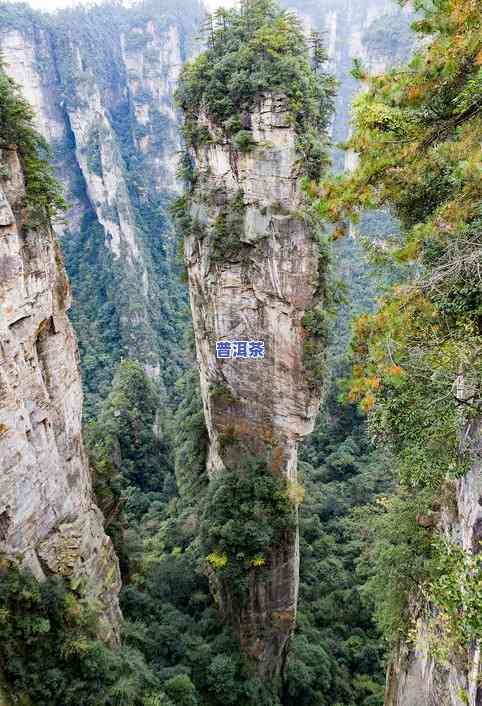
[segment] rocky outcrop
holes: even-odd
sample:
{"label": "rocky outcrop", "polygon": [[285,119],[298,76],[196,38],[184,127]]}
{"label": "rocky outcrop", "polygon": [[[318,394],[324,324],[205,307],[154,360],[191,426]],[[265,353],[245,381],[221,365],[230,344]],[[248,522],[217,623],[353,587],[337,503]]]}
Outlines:
{"label": "rocky outcrop", "polygon": [[[451,650],[443,663],[436,660],[430,649],[430,627],[427,621],[427,614],[417,602],[413,602],[414,633],[412,641],[400,643],[388,669],[385,706],[482,706],[482,670],[480,642],[471,644],[465,652]],[[470,450],[477,459],[465,476],[455,482],[455,505],[443,508],[439,529],[450,541],[456,543],[468,553],[477,554],[482,551],[482,465],[480,461],[482,450],[482,422],[474,419],[466,428],[464,436],[465,444],[470,443]]]}
{"label": "rocky outcrop", "polygon": [[12,148],[0,151],[0,553],[19,561],[40,579],[55,574],[70,578],[85,585],[86,594],[102,606],[102,636],[117,643],[121,615],[118,602],[120,583],[119,566],[111,541],[104,532],[102,514],[94,503],[90,473],[81,435],[82,395],[77,345],[67,314],[70,303],[70,290],[55,237],[49,228],[31,228],[27,219],[23,174],[16,150]]}
{"label": "rocky outcrop", "polygon": [[[106,365],[112,369],[123,354],[138,359],[150,376],[160,383],[175,376],[176,357],[171,351],[177,347],[177,311],[185,305],[175,273],[177,253],[167,211],[170,198],[180,190],[176,175],[180,139],[174,97],[177,74],[190,49],[189,25],[200,11],[196,0],[187,0],[185,14],[193,19],[173,19],[166,6],[165,13],[115,7],[68,10],[51,17],[23,8],[0,7],[0,48],[6,72],[17,81],[35,111],[37,128],[53,146],[55,173],[64,186],[70,208],[66,225],[59,223],[54,226],[65,246],[66,262],[74,293],[73,320],[79,340],[84,370],[90,369],[85,381],[90,413],[96,400],[108,393]],[[96,316],[104,321],[103,327],[93,318],[92,293],[96,296]],[[111,26],[105,35],[106,15]],[[101,367],[92,361],[105,361]]]}
{"label": "rocky outcrop", "polygon": [[[272,471],[296,482],[298,443],[312,430],[319,403],[318,387],[310,382],[306,356],[309,334],[303,325],[305,313],[316,305],[319,294],[318,250],[315,240],[303,213],[303,199],[299,189],[295,131],[289,124],[285,97],[268,94],[260,97],[253,113],[242,118],[250,127],[255,147],[248,153],[237,152],[218,129],[201,117],[202,125],[211,138],[192,153],[198,178],[190,202],[192,228],[185,240],[185,259],[188,270],[191,302],[206,422],[210,440],[208,470],[211,477],[237,465],[246,454],[269,457]],[[254,570],[249,577],[249,596],[244,607],[231,597],[228,585],[220,591],[222,608],[238,631],[242,649],[256,660],[259,676],[275,680],[282,668],[286,647],[295,622],[298,588],[298,540],[295,534],[273,548],[264,581],[257,581]],[[218,359],[216,353],[216,341],[262,341],[265,346],[265,358]]]}
{"label": "rocky outcrop", "polygon": [[[158,192],[175,192],[180,189],[176,175],[178,160],[177,152],[181,149],[178,121],[173,98],[180,69],[184,61],[182,54],[182,42],[179,29],[176,25],[172,25],[164,32],[155,21],[149,21],[142,27],[138,27],[131,35],[123,34],[121,38],[123,60],[126,70],[127,85],[135,119],[134,137],[137,149],[146,159],[146,168],[143,178],[146,187],[151,188],[154,184]],[[164,135],[159,139],[161,130]]]}

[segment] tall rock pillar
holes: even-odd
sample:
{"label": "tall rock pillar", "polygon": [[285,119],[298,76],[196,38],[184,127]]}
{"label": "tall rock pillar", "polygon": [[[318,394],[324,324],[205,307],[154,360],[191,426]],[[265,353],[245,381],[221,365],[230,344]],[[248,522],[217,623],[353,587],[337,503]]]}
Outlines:
{"label": "tall rock pillar", "polygon": [[[287,100],[281,95],[268,93],[260,95],[251,113],[243,116],[244,124],[250,129],[252,143],[247,151],[236,149],[217,127],[201,116],[198,127],[208,139],[190,151],[197,177],[189,201],[191,227],[184,244],[205,416],[210,440],[208,468],[210,479],[241,462],[244,454],[268,457],[272,473],[296,482],[299,440],[312,431],[319,404],[318,384],[311,378],[309,357],[321,356],[318,346],[304,324],[306,315],[321,303],[318,245],[303,212],[303,197],[299,183],[299,156],[296,150],[296,132],[290,124]],[[295,624],[298,590],[299,552],[297,530],[272,548],[262,580],[257,580],[255,569],[250,571],[248,597],[241,606],[231,594],[228,586],[219,587],[221,609],[238,632],[242,650],[256,660],[258,676],[275,680],[282,670],[287,643]],[[265,357],[217,357],[216,342],[253,341],[264,343]]]}

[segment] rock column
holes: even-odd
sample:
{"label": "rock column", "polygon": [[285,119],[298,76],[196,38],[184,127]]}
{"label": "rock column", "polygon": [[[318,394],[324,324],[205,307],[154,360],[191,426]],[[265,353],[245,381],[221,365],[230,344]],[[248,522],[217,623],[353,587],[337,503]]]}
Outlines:
{"label": "rock column", "polygon": [[[253,144],[241,152],[207,118],[200,118],[200,127],[210,139],[191,151],[197,175],[190,201],[191,231],[184,243],[205,415],[210,440],[208,470],[210,477],[235,467],[243,454],[268,457],[272,472],[296,482],[298,444],[312,430],[319,405],[319,384],[313,384],[306,366],[307,345],[310,335],[302,324],[305,314],[320,302],[318,246],[303,211],[295,130],[290,124],[287,102],[283,95],[262,94],[251,114],[242,117]],[[255,570],[249,578],[249,595],[244,607],[237,604],[226,585],[219,590],[222,610],[238,631],[242,649],[256,660],[259,677],[275,679],[282,670],[287,642],[294,627],[297,606],[299,559],[297,532],[274,547],[267,565],[268,578],[257,582]],[[264,357],[249,357],[217,358],[216,342],[254,341],[264,343]],[[235,438],[235,446],[226,442]]]}

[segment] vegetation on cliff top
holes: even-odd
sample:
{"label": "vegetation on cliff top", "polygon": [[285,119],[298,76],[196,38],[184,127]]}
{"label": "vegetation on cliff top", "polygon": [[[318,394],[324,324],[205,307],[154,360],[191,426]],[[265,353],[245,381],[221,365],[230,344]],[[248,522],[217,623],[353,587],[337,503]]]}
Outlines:
{"label": "vegetation on cliff top", "polygon": [[178,84],[177,99],[185,115],[184,134],[187,144],[193,146],[210,138],[206,128],[201,125],[200,118],[203,114],[232,138],[234,145],[241,151],[250,150],[250,127],[247,116],[253,109],[257,100],[265,92],[283,94],[288,98],[291,121],[299,134],[298,149],[304,158],[303,167],[311,178],[318,178],[327,160],[324,144],[325,132],[332,109],[334,81],[321,69],[326,58],[319,36],[315,33],[307,40],[298,19],[293,13],[280,9],[276,0],[245,0],[239,9],[220,9],[209,18],[205,29],[207,49],[184,67]]}
{"label": "vegetation on cliff top", "polygon": [[[451,645],[463,646],[480,635],[480,562],[432,538],[441,503],[450,505],[450,487],[444,480],[447,473],[462,473],[457,437],[463,418],[479,412],[480,352],[480,221],[476,134],[480,134],[480,9],[477,2],[439,0],[419,23],[419,29],[435,35],[409,66],[369,80],[369,93],[361,97],[352,145],[360,154],[360,168],[349,177],[327,181],[315,192],[321,214],[336,221],[368,206],[390,206],[400,217],[405,230],[391,248],[383,251],[388,267],[402,273],[401,282],[387,293],[374,315],[364,315],[355,326],[353,374],[346,391],[351,403],[342,408],[335,384],[317,430],[304,449],[300,466],[306,486],[306,504],[301,510],[301,588],[298,624],[289,655],[282,699],[284,706],[319,706],[326,704],[378,706],[383,702],[382,646],[372,615],[390,642],[409,632],[409,594],[426,596],[435,604]],[[206,491],[205,463],[206,436],[195,367],[177,385],[179,408],[173,425],[140,366],[125,360],[87,438],[96,472],[96,493],[122,560],[125,585],[122,597],[127,648],[115,654],[96,640],[94,616],[79,592],[52,578],[43,586],[14,569],[0,576],[0,618],[4,636],[0,665],[9,682],[39,704],[89,704],[92,693],[100,704],[159,706],[273,705],[260,685],[245,676],[243,657],[228,627],[221,625],[202,567],[207,548],[200,546],[199,509]],[[240,120],[258,91],[248,76],[244,95],[219,94],[214,80],[223,74],[219,61],[224,11],[214,18],[211,73],[200,75],[201,87],[215,102],[212,116],[243,150],[251,145]],[[217,528],[205,516],[205,529],[214,563],[245,546],[244,528],[223,501],[217,503]],[[270,29],[263,76],[285,58],[281,79],[289,75],[289,52],[281,57]],[[358,400],[368,415],[378,445],[391,447],[392,455],[373,449],[354,403]],[[405,487],[401,493],[390,497],[391,469],[396,462]],[[304,119],[295,102],[311,98],[303,92],[289,96],[296,126]],[[381,494],[381,499],[348,518],[353,509]],[[194,112],[187,139],[197,140]],[[462,370],[468,395],[457,394]],[[226,26],[243,20],[228,11]],[[447,657],[446,644],[438,641],[439,657]],[[305,322],[323,333],[322,320]],[[174,456],[179,494],[173,485]],[[243,58],[238,45],[232,61]],[[306,54],[292,63],[297,71]],[[247,50],[263,52],[259,42]],[[260,560],[257,543],[251,555]]]}
{"label": "vegetation on cliff top", "polygon": [[[25,182],[25,205],[28,210],[28,224],[35,227],[49,224],[67,208],[59,185],[53,176],[52,168],[49,162],[50,150],[46,142],[34,128],[34,113],[28,102],[21,97],[19,88],[5,73],[0,61],[0,149],[16,148],[22,165]],[[10,174],[6,173],[2,177],[8,178]]]}

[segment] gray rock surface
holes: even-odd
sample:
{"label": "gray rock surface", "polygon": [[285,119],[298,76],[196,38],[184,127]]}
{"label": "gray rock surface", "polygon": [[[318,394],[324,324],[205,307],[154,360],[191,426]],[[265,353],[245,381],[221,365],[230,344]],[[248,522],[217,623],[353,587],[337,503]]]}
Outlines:
{"label": "gray rock surface", "polygon": [[[141,362],[150,377],[160,380],[168,366],[162,356],[161,325],[173,307],[170,297],[176,282],[174,271],[167,284],[158,274],[161,265],[162,272],[173,269],[175,247],[166,216],[146,225],[143,219],[154,202],[169,200],[180,188],[176,175],[180,138],[173,94],[187,40],[181,36],[179,26],[172,20],[146,20],[130,31],[119,33],[110,82],[101,81],[86,58],[88,51],[82,35],[74,27],[62,28],[62,50],[56,49],[55,20],[51,20],[52,30],[38,22],[35,33],[0,26],[0,46],[5,72],[15,80],[34,109],[36,126],[53,148],[56,174],[63,186],[70,208],[66,225],[55,223],[56,234],[62,239],[78,241],[98,259],[98,268],[105,266],[108,283],[106,296],[119,323],[121,344],[128,354]],[[96,336],[78,329],[82,351],[97,346]],[[125,144],[130,138],[135,148],[136,172],[125,161]],[[89,306],[79,297],[75,307],[87,306],[87,312],[77,310],[81,317],[90,318]],[[127,112],[123,126],[119,127],[119,114]],[[73,283],[83,293],[81,281]],[[134,40],[138,35],[142,40],[139,47]],[[112,287],[110,280],[123,285]]]}
{"label": "gray rock surface", "polygon": [[22,171],[16,150],[12,148],[0,152],[1,175],[0,180],[0,552],[28,567],[40,580],[53,573],[84,582],[88,596],[100,603],[102,610],[102,636],[117,643],[120,618],[118,595],[120,588],[119,566],[111,541],[104,532],[102,514],[94,503],[89,465],[84,451],[81,432],[82,392],[76,340],[66,313],[70,304],[70,290],[55,237],[49,228],[30,229],[23,206],[24,188]]}
{"label": "gray rock surface", "polygon": [[[283,96],[267,94],[261,97],[251,116],[252,136],[257,145],[247,155],[236,151],[205,118],[201,118],[214,140],[198,148],[193,155],[199,175],[191,202],[193,232],[185,241],[185,252],[206,422],[210,440],[208,470],[211,477],[236,464],[240,454],[269,455],[273,474],[282,474],[296,483],[298,443],[312,430],[319,405],[319,388],[310,383],[304,361],[304,343],[308,334],[302,324],[304,313],[315,305],[319,277],[317,246],[312,232],[301,214],[303,202],[299,186],[295,131],[289,124],[286,100]],[[273,550],[268,562],[268,581],[256,581],[256,571],[251,572],[247,605],[241,608],[225,585],[219,592],[223,610],[237,628],[242,648],[256,660],[259,675],[270,679],[279,676],[282,667],[287,643],[295,622],[297,604],[299,557],[297,536],[289,537]],[[262,359],[217,359],[215,345],[218,340],[255,340],[265,342],[266,356]],[[212,226],[234,200],[238,202],[238,230],[227,234],[235,246],[213,242]],[[239,445],[233,448],[225,443],[228,438],[235,438]]]}
{"label": "gray rock surface", "polygon": [[[424,615],[419,615],[421,606],[414,604],[415,632],[413,642],[400,644],[388,670],[385,706],[482,706],[482,671],[480,642],[472,644],[464,655],[453,652],[449,654],[446,663],[442,664],[435,659],[428,648],[428,625]],[[470,450],[477,459],[465,476],[455,482],[456,508],[444,508],[440,522],[440,528],[447,538],[456,543],[466,551],[474,554],[482,552],[482,465],[480,461],[482,453],[482,423],[479,418],[466,425],[463,444],[470,443]]]}

